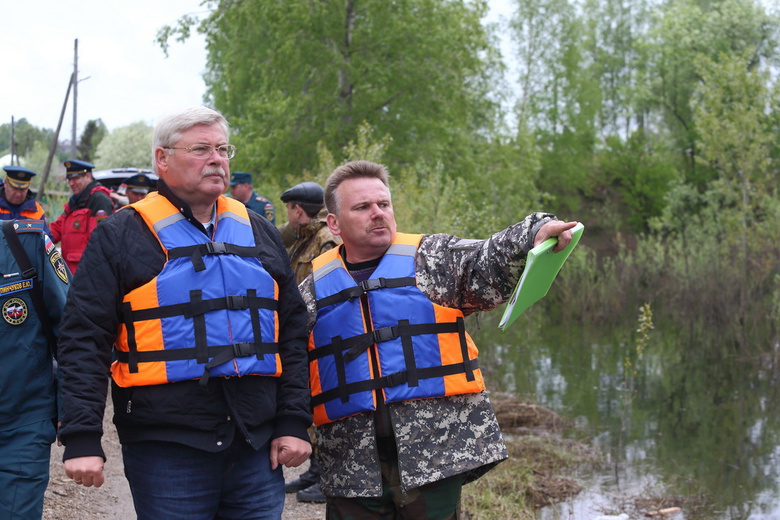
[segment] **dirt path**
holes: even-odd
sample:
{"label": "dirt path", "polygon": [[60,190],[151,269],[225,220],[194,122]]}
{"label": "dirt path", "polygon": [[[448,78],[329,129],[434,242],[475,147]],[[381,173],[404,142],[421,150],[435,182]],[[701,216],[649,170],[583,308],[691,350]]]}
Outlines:
{"label": "dirt path", "polygon": [[[114,426],[109,418],[114,414],[110,402],[105,413],[103,446],[108,460],[104,469],[106,480],[102,488],[87,488],[75,484],[66,477],[62,463],[63,447],[53,446],[50,467],[50,481],[45,495],[43,520],[129,520],[136,517],[128,484],[124,476],[121,455],[121,449]],[[293,494],[286,495],[286,502],[282,520],[320,520],[325,518],[324,505],[298,503]],[[285,479],[293,478],[307,469],[305,464],[302,468],[289,469],[285,468]]]}

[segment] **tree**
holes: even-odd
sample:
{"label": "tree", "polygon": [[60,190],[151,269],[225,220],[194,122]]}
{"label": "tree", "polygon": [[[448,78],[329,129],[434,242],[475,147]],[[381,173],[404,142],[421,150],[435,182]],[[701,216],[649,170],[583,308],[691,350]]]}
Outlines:
{"label": "tree", "polygon": [[88,121],[82,134],[77,147],[78,155],[79,159],[92,162],[99,144],[108,131],[101,119]]}
{"label": "tree", "polygon": [[776,136],[772,130],[768,107],[779,105],[778,90],[769,88],[769,71],[755,68],[750,69],[749,64],[755,53],[753,49],[747,49],[741,56],[719,55],[717,61],[701,55],[695,64],[702,81],[697,91],[698,96],[694,105],[694,116],[700,137],[700,160],[718,172],[720,177],[714,187],[733,196],[739,208],[741,228],[741,247],[743,255],[747,255],[748,228],[753,225],[755,217],[760,215],[757,204],[764,196],[776,194],[778,178],[777,168],[772,169],[771,152]]}
{"label": "tree", "polygon": [[701,189],[715,177],[715,173],[696,160],[699,151],[691,101],[701,78],[695,66],[696,59],[701,55],[716,59],[719,54],[741,56],[750,48],[746,66],[753,69],[763,60],[776,55],[778,51],[777,39],[778,19],[768,14],[757,0],[723,0],[700,4],[693,0],[675,0],[663,5],[659,15],[648,35],[648,61],[654,65],[650,68],[651,90],[657,114],[676,141],[680,156],[686,159],[686,177]]}
{"label": "tree", "polygon": [[[14,126],[14,138],[16,146],[15,152],[21,157],[24,157],[34,149],[36,142],[43,142],[48,146],[53,138],[54,130],[39,128],[30,124],[24,117],[15,121]],[[7,124],[0,125],[0,155],[10,152],[11,144],[11,126],[8,122]]]}
{"label": "tree", "polygon": [[103,138],[97,148],[95,159],[96,169],[104,169],[128,167],[152,168],[152,161],[151,148],[153,128],[144,122],[136,122],[124,127],[118,128],[107,135]]}
{"label": "tree", "polygon": [[[200,23],[199,30],[206,35],[208,54],[206,80],[209,98],[227,117],[235,131],[234,141],[239,148],[235,166],[277,176],[295,174],[314,167],[318,141],[330,149],[341,149],[355,134],[364,120],[380,135],[392,135],[395,145],[385,159],[395,169],[411,165],[420,157],[445,163],[450,175],[471,174],[481,162],[475,159],[497,120],[495,103],[487,95],[498,68],[497,54],[481,21],[487,9],[485,0],[335,0],[307,1],[246,0],[241,2],[212,1],[210,15]],[[165,27],[158,35],[163,44],[176,35],[183,37],[191,27],[193,18],[184,18],[177,27]]]}

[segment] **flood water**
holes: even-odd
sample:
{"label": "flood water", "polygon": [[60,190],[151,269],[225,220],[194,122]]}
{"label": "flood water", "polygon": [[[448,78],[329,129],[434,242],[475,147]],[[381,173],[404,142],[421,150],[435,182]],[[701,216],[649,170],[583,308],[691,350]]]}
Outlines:
{"label": "flood water", "polygon": [[621,501],[631,497],[689,497],[707,505],[703,508],[676,513],[670,518],[691,520],[780,519],[780,374],[771,344],[761,349],[767,355],[741,356],[736,347],[718,344],[718,335],[675,330],[656,324],[640,357],[636,349],[636,322],[613,330],[589,330],[564,324],[542,324],[543,317],[532,308],[504,333],[496,328],[500,316],[483,316],[480,331],[470,326],[480,351],[480,361],[490,390],[512,393],[553,410],[584,428],[607,462],[598,473],[573,475],[586,489],[574,500],[541,510],[539,519],[592,519],[603,513],[619,514]]}

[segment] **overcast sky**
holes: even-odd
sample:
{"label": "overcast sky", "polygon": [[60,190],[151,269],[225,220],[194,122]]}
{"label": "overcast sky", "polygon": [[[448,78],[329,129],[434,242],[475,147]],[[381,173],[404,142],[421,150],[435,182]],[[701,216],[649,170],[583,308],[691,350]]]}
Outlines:
{"label": "overcast sky", "polygon": [[[78,65],[80,82],[77,91],[77,133],[79,137],[87,120],[101,118],[110,131],[140,121],[153,125],[159,116],[172,109],[185,105],[201,104],[205,88],[202,77],[205,66],[205,43],[201,35],[194,35],[185,43],[172,43],[168,59],[154,41],[159,27],[173,23],[184,14],[204,13],[199,0],[2,0],[0,11],[4,27],[0,31],[0,58],[3,72],[0,76],[0,124],[25,118],[35,126],[54,129],[58,123],[74,62],[74,41],[78,38]],[[73,117],[72,93],[60,133],[60,139],[70,139]],[[501,10],[508,17],[510,0],[490,0],[492,21]]]}
{"label": "overcast sky", "polygon": [[[205,61],[204,40],[199,34],[184,43],[172,43],[168,59],[154,41],[158,28],[173,23],[183,14],[201,12],[200,0],[135,0],[131,1],[97,0],[3,0],[0,10],[3,22],[0,38],[2,70],[0,82],[0,123],[10,123],[12,116],[17,119],[26,118],[32,125],[53,129],[57,126],[74,64],[74,41],[78,38],[78,64],[79,72],[77,121],[79,134],[88,120],[101,118],[110,130],[138,121],[153,124],[156,117],[175,107],[201,103],[205,88],[202,78]],[[73,118],[73,108],[71,96],[60,135],[61,139],[70,137]]]}

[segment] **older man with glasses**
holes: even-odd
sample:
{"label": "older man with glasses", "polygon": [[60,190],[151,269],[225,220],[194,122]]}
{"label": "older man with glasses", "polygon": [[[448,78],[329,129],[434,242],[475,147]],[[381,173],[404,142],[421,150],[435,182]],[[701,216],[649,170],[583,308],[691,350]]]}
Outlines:
{"label": "older man with glasses", "polygon": [[59,436],[65,446],[64,461],[67,476],[83,486],[102,486],[105,456],[100,443],[109,364],[115,421],[122,446],[124,466],[139,519],[279,519],[284,506],[284,481],[281,467],[303,464],[311,452],[307,429],[311,422],[308,387],[306,311],[276,227],[238,201],[223,196],[229,177],[229,161],[234,155],[227,122],[219,112],[203,107],[192,107],[165,116],[154,129],[153,153],[159,190],[112,216],[97,228],[84,257],[70,294],[59,348],[62,373],[63,418]]}
{"label": "older man with glasses", "polygon": [[61,242],[62,255],[70,270],[75,274],[86,246],[93,231],[102,220],[113,213],[113,205],[110,195],[110,190],[95,180],[92,175],[94,165],[85,161],[72,159],[64,162],[66,170],[66,178],[72,192],[72,196],[64,206],[64,211],[50,226],[52,239],[56,242]]}

